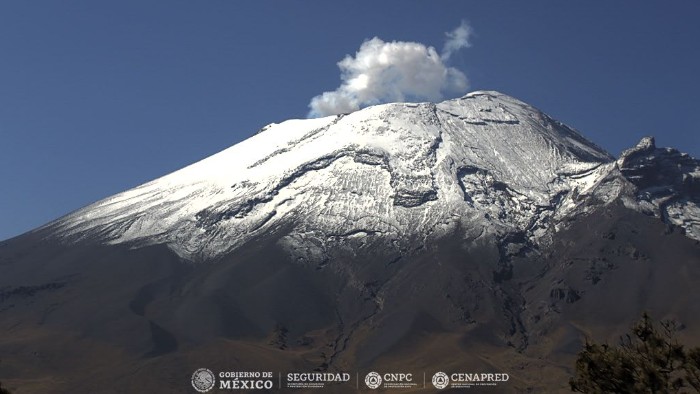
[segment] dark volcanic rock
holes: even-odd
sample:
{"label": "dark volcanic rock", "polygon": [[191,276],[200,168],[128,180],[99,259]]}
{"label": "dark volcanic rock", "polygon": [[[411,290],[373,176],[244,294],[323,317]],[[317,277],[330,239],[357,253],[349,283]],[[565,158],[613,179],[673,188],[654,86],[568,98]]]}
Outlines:
{"label": "dark volcanic rock", "polygon": [[[501,258],[496,239],[477,242],[462,239],[459,232],[418,250],[402,253],[399,261],[380,237],[355,251],[331,250],[323,270],[297,260],[276,245],[277,236],[271,234],[209,265],[193,266],[162,247],[137,248],[83,244],[66,247],[43,239],[43,249],[33,248],[39,235],[28,235],[1,244],[0,253],[7,258],[2,268],[3,303],[15,305],[0,312],[0,328],[5,333],[0,348],[4,358],[0,368],[10,385],[20,380],[34,390],[61,392],[70,388],[76,392],[104,391],[103,384],[129,391],[142,387],[160,387],[159,391],[186,392],[184,380],[167,378],[174,373],[184,376],[202,365],[223,370],[242,369],[362,370],[395,367],[430,371],[433,365],[497,369],[513,376],[513,388],[564,387],[569,367],[585,336],[614,340],[645,309],[657,317],[675,317],[687,327],[699,327],[700,308],[692,295],[700,277],[699,244],[675,232],[667,233],[662,222],[615,204],[575,222],[566,230],[556,234],[551,247],[512,258],[512,273],[506,278],[492,275]],[[550,380],[532,379],[528,371],[541,363],[545,356]],[[79,379],[84,367],[102,379]],[[44,386],[46,379],[61,380],[50,389]],[[490,355],[487,365],[476,354]]]}
{"label": "dark volcanic rock", "polygon": [[686,327],[680,336],[688,344],[700,344],[700,305],[694,295],[700,279],[699,161],[672,149],[658,149],[647,137],[616,161],[576,132],[523,103],[495,92],[480,92],[439,104],[390,104],[331,119],[296,121],[269,127],[247,141],[185,169],[94,204],[0,245],[0,381],[18,393],[191,392],[189,376],[203,366],[214,371],[326,371],[489,372],[508,373],[512,378],[498,392],[550,392],[565,390],[574,359],[586,337],[613,342],[646,310],[656,318],[673,318]]}

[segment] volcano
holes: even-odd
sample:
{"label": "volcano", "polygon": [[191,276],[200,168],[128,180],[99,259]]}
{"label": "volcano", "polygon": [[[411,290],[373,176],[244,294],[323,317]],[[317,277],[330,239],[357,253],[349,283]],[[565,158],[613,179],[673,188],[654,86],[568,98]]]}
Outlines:
{"label": "volcano", "polygon": [[[374,106],[349,114],[268,125],[250,138],[208,158],[153,181],[95,203],[20,236],[0,243],[0,381],[15,392],[193,392],[188,379],[198,367],[223,371],[298,371],[345,372],[362,377],[369,371],[486,371],[509,374],[509,381],[484,392],[558,391],[567,389],[576,356],[586,338],[612,342],[644,312],[682,322],[681,338],[689,343],[700,344],[700,304],[696,293],[700,278],[700,161],[672,148],[658,148],[650,136],[615,158],[569,127],[525,103],[496,91],[480,91],[440,103],[397,103]],[[358,391],[355,385],[337,390]]]}

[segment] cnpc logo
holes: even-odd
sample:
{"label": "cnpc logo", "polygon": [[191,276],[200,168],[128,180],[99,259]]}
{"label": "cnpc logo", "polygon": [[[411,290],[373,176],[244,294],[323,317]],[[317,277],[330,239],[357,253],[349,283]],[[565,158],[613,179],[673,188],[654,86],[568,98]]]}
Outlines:
{"label": "cnpc logo", "polygon": [[377,372],[371,372],[366,375],[365,379],[365,383],[368,388],[372,389],[376,389],[382,386],[382,383],[388,384],[403,383],[409,383],[413,382],[413,374],[409,373],[385,373],[381,375]]}

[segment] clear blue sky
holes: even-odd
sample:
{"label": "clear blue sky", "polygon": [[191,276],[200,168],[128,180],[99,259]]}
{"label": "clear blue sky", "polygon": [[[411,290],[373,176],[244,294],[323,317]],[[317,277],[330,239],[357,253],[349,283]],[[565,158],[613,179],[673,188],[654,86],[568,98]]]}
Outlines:
{"label": "clear blue sky", "polygon": [[0,240],[14,236],[102,198],[127,189],[187,165],[246,138],[268,123],[307,116],[310,98],[339,86],[338,60],[357,51],[363,41],[376,36],[386,41],[414,41],[442,49],[446,33],[466,20],[473,29],[472,46],[454,54],[448,63],[468,76],[471,90],[488,89],[498,90],[524,100],[577,129],[615,155],[648,133],[656,136],[658,145],[673,146],[700,157],[700,77],[700,1],[681,1],[397,1],[150,1],[43,1],[7,0],[0,3]]}

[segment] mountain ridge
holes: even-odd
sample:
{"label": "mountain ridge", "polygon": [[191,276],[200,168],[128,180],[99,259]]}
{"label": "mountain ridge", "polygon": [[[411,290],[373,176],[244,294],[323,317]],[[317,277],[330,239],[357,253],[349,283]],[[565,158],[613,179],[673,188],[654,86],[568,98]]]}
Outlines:
{"label": "mountain ridge", "polygon": [[[547,205],[563,189],[571,189],[591,180],[580,175],[601,164],[613,162],[614,158],[570,128],[528,105],[508,96],[493,91],[480,91],[440,103],[400,103],[375,106],[346,115],[308,120],[294,120],[267,126],[258,134],[217,154],[160,178],[93,204],[47,225],[68,238],[100,233],[107,242],[167,243],[183,258],[202,260],[228,250],[224,245],[241,245],[250,233],[260,231],[290,216],[298,217],[310,209],[314,211],[309,217],[337,217],[311,225],[334,234],[348,233],[358,230],[346,222],[367,220],[347,211],[362,209],[383,213],[384,222],[361,226],[385,233],[420,226],[420,216],[398,207],[421,210],[433,204],[458,216],[474,215],[474,200],[466,186],[479,190],[488,185],[506,188],[498,199],[515,208],[509,201],[518,195],[530,205],[527,209],[535,210],[537,205]],[[325,197],[333,191],[308,179],[312,175],[326,176],[328,182],[351,191],[344,197]],[[446,215],[430,212],[433,227]],[[315,209],[303,207],[310,198]]]}
{"label": "mountain ridge", "polygon": [[305,121],[295,120],[271,126],[248,140],[183,169],[98,202],[16,238],[0,242],[0,330],[1,378],[13,391],[22,392],[188,392],[191,372],[204,366],[216,371],[484,371],[510,374],[511,380],[498,391],[511,392],[565,391],[575,355],[587,338],[614,342],[643,311],[678,321],[688,328],[679,334],[688,344],[699,344],[700,308],[694,297],[700,277],[698,229],[700,162],[672,148],[660,148],[648,137],[616,159],[571,129],[530,106],[504,95],[479,92],[439,104],[388,104],[341,116]]}

